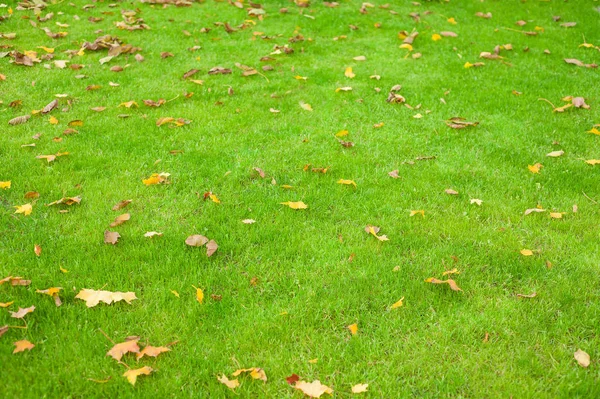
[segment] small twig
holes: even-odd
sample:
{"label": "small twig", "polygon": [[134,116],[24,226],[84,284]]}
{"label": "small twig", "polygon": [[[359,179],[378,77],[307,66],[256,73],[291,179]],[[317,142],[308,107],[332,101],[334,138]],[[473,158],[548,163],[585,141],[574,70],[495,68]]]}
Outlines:
{"label": "small twig", "polygon": [[124,366],[129,370],[132,368],[123,362],[119,360],[118,363]]}
{"label": "small twig", "polygon": [[26,329],[29,327],[25,326],[7,326],[7,328],[13,328],[22,329]]}
{"label": "small twig", "polygon": [[177,96],[171,99],[166,101],[166,102],[170,102],[180,97],[180,95],[177,95]]}
{"label": "small twig", "polygon": [[596,204],[598,204],[598,202],[589,197],[586,193],[582,191],[582,194],[589,200],[593,203]]}
{"label": "small twig", "polygon": [[115,340],[114,342],[103,330],[99,328],[98,330],[112,343],[115,344]]}

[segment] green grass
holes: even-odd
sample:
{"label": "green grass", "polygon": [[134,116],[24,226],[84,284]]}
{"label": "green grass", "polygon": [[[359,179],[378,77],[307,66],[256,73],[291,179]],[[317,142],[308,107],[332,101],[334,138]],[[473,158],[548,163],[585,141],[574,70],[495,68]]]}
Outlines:
{"label": "green grass", "polygon": [[[0,302],[16,301],[9,309],[0,309],[0,325],[24,325],[7,312],[35,304],[37,310],[26,317],[28,329],[11,329],[0,338],[0,370],[4,397],[250,397],[299,398],[303,395],[285,383],[285,377],[297,372],[306,381],[318,379],[335,390],[334,397],[349,397],[352,384],[369,383],[368,397],[538,398],[599,397],[600,319],[598,169],[583,161],[600,158],[600,137],[585,132],[599,122],[599,71],[566,64],[564,58],[600,63],[599,50],[578,47],[584,40],[600,46],[600,15],[597,1],[458,1],[391,4],[390,10],[372,8],[360,15],[360,1],[340,1],[340,8],[328,9],[316,1],[307,10],[276,0],[265,2],[266,18],[253,27],[230,34],[212,24],[218,21],[237,26],[250,17],[226,2],[195,3],[191,8],[159,7],[137,2],[97,3],[87,12],[64,1],[43,10],[56,16],[38,26],[70,33],[63,39],[51,39],[25,19],[32,11],[18,11],[0,25],[0,32],[15,32],[18,38],[1,42],[21,51],[43,46],[56,48],[55,59],[69,59],[63,52],[95,39],[98,28],[142,49],[143,64],[124,54],[101,66],[106,50],[74,57],[70,63],[86,64],[81,71],[9,64],[9,56],[0,59],[5,81],[0,83],[0,180],[13,182],[11,189],[0,191],[0,277],[21,276],[32,280],[31,287],[0,286]],[[155,346],[179,340],[170,353],[148,360],[123,359],[131,367],[151,366],[157,372],[139,378],[134,388],[120,375],[127,369],[105,355],[112,345],[100,330],[119,343],[132,334]],[[75,295],[83,288],[135,292],[140,300],[88,309]],[[26,124],[10,127],[6,121],[42,107],[63,92],[73,104],[66,113],[67,99],[60,99],[56,127],[37,114]],[[103,232],[118,214],[111,206],[123,199],[133,199],[130,221],[114,229],[122,236],[117,246],[103,244]],[[243,378],[235,393],[217,381],[216,376],[254,365],[266,369],[268,383]],[[128,32],[115,28],[121,10],[136,9],[152,30]],[[501,53],[512,66],[488,59],[482,68],[464,69],[465,62],[478,62],[479,53],[508,42],[515,48]],[[456,266],[461,293],[423,282]],[[219,251],[208,259],[204,249],[186,247],[184,239],[198,233],[218,241]],[[289,44],[296,52],[264,64],[258,60],[299,32],[308,40]],[[585,97],[591,108],[556,113],[540,96],[560,106],[567,95]],[[397,32],[419,30],[414,46],[423,58],[406,58]],[[30,216],[15,215],[13,206],[25,204],[24,194],[31,190],[41,193]],[[395,83],[410,105],[423,104],[419,111],[384,101]],[[452,130],[443,121],[456,115],[481,123],[475,128]],[[172,184],[145,187],[141,179],[163,171],[171,174]],[[63,286],[61,308],[34,290]],[[192,120],[182,128],[156,127],[156,119],[167,116]],[[275,70],[244,78],[235,62],[259,68],[270,63]],[[44,206],[64,196],[82,196],[82,204],[64,208]],[[593,362],[587,370],[577,365],[572,354],[579,348],[589,353]],[[560,221],[545,213],[522,216],[525,209],[537,206],[566,214]],[[382,243],[363,231],[367,224],[377,225],[391,240]],[[12,354],[14,340],[27,339],[37,346],[30,352]],[[78,133],[54,142],[75,118],[85,121]],[[347,128],[354,148],[342,148],[333,134]],[[157,109],[145,107],[141,100],[178,97]],[[204,86],[181,80],[181,75],[195,67]],[[309,209],[296,212],[278,203],[302,200]],[[34,156],[69,151],[50,165]],[[459,37],[432,41],[433,32],[455,31]],[[210,189],[222,200],[220,205],[197,197]],[[231,75],[207,75],[215,65],[234,69]],[[330,168],[325,175],[303,171],[304,164]],[[205,304],[196,303],[193,284],[205,290]],[[532,31],[536,25],[545,29],[534,37],[504,28]],[[537,176],[526,169],[538,161],[545,166]],[[359,334],[351,337],[345,326],[358,322]],[[132,99],[141,105],[129,110],[117,105]],[[358,188],[335,184],[340,179],[354,179]],[[164,237],[143,238],[146,231],[163,231]],[[546,158],[548,151],[565,150],[561,158]],[[110,72],[110,66],[130,64],[122,73]],[[401,296],[405,298],[403,308],[388,310]],[[352,81],[343,75],[349,65],[357,75]],[[493,13],[490,20],[474,17],[477,11]],[[518,253],[523,247],[537,251],[529,258]],[[252,40],[254,30],[274,38]],[[426,217],[409,217],[410,211],[423,209]],[[299,108],[300,101],[313,105],[313,113]],[[419,24],[409,17],[408,12],[421,12]],[[558,25],[571,20],[578,24],[569,30]],[[41,258],[34,255],[34,243],[43,246]],[[262,168],[268,177],[260,179],[252,167]],[[353,92],[335,93],[341,86],[353,86]],[[87,380],[113,377],[106,385]],[[421,155],[437,158],[407,164]],[[87,21],[90,16],[105,18],[96,25]],[[458,190],[458,197],[444,194],[446,188]],[[251,226],[240,223],[246,217],[258,221]],[[520,18],[529,22],[523,29],[514,24]],[[472,197],[484,200],[481,206],[468,203]],[[173,52],[174,58],[160,59],[163,51]],[[84,90],[93,83],[103,86],[97,91]],[[366,62],[352,61],[358,54],[368,57]],[[399,180],[386,175],[398,168]],[[536,291],[537,298],[516,298]],[[20,98],[22,107],[7,107]],[[89,108],[107,106],[100,114]],[[36,141],[36,148],[20,147]]]}

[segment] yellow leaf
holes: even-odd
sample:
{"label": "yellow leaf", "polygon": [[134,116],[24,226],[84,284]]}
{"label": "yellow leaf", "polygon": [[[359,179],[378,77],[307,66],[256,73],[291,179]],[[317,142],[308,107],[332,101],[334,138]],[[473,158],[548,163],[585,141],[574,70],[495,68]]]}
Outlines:
{"label": "yellow leaf", "polygon": [[[349,131],[347,130],[341,130],[334,135],[337,137],[343,137],[349,134]],[[1,185],[1,181],[0,183],[0,187],[2,187]],[[10,183],[9,181],[9,185],[10,187]]]}
{"label": "yellow leaf", "polygon": [[305,110],[309,111],[313,111],[313,109],[311,105],[307,103],[301,102],[300,101],[300,106]]}
{"label": "yellow leaf", "polygon": [[160,347],[156,347],[149,345],[145,347],[144,348],[144,349],[136,355],[136,358],[139,362],[139,359],[145,356],[153,357],[156,358],[162,353],[170,351],[171,350],[167,347],[162,346]]}
{"label": "yellow leaf", "polygon": [[103,302],[110,305],[111,304],[123,300],[129,304],[134,300],[138,299],[137,298],[134,292],[113,292],[97,290],[83,289],[75,296],[75,298],[85,300],[87,308],[96,306],[99,302]]}
{"label": "yellow leaf", "polygon": [[469,62],[467,62],[464,64],[464,68],[469,68],[473,67],[473,64]]}
{"label": "yellow leaf", "polygon": [[151,374],[154,370],[150,367],[148,366],[144,366],[144,367],[137,369],[131,369],[126,371],[123,375],[123,376],[127,378],[128,382],[132,384],[133,385],[135,385],[138,376],[143,375],[147,375]]}
{"label": "yellow leaf", "polygon": [[13,304],[15,302],[13,301],[5,303],[0,303],[0,308],[6,308]]}
{"label": "yellow leaf", "polygon": [[156,126],[161,126],[168,123],[176,121],[175,120],[175,118],[171,117],[161,117],[163,118],[159,118],[156,123]]}
{"label": "yellow leaf", "polygon": [[138,343],[139,338],[135,339],[131,339],[121,343],[116,344],[107,352],[106,356],[111,356],[114,360],[120,361],[125,354],[130,353],[134,353],[139,354],[140,350]]}
{"label": "yellow leaf", "polygon": [[50,53],[54,53],[54,48],[50,48],[43,46],[38,46],[37,48],[43,49],[45,52]]}
{"label": "yellow leaf", "polygon": [[59,268],[61,272],[66,274],[67,272],[68,274],[68,270],[62,267],[59,267]]}
{"label": "yellow leaf", "polygon": [[590,130],[586,132],[594,134],[596,135],[600,135],[600,130],[599,130],[594,127]]}
{"label": "yellow leaf", "polygon": [[535,31],[539,31],[544,32],[544,28],[542,27],[536,26],[534,29]]}
{"label": "yellow leaf", "polygon": [[175,296],[178,298],[180,298],[180,294],[175,290],[171,290],[170,292]]}
{"label": "yellow leaf", "polygon": [[243,373],[248,372],[249,372],[251,377],[254,379],[259,379],[265,382],[267,381],[267,377],[265,371],[261,368],[254,367],[250,368],[244,369],[239,369],[235,371],[231,376],[236,377]]}
{"label": "yellow leaf", "polygon": [[543,166],[543,165],[537,163],[533,165],[528,165],[528,169],[531,173],[538,174]]}
{"label": "yellow leaf", "polygon": [[432,40],[434,41],[438,41],[442,39],[442,36],[436,33],[432,35]]}
{"label": "yellow leaf", "polygon": [[212,194],[209,194],[209,198],[214,202],[218,204],[222,203],[221,202],[218,197],[214,194],[210,193]]}
{"label": "yellow leaf", "polygon": [[284,202],[280,203],[280,204],[288,206],[292,209],[297,209],[295,210],[302,209],[306,209],[309,207],[301,201],[297,201],[299,202]]}
{"label": "yellow leaf", "polygon": [[552,212],[549,214],[551,218],[558,219],[562,219],[564,213],[560,212]]}
{"label": "yellow leaf", "polygon": [[305,77],[298,75],[293,77],[298,80],[305,80],[305,82],[308,78],[309,77]]}
{"label": "yellow leaf", "polygon": [[374,128],[380,128],[384,126],[384,122],[379,122],[381,123],[374,124],[373,127]]}
{"label": "yellow leaf", "polygon": [[423,218],[424,216],[425,211],[423,210],[411,210],[410,215],[410,217],[417,215],[419,215],[420,214]]}
{"label": "yellow leaf", "polygon": [[594,46],[593,44],[589,43],[584,43],[582,44],[581,44],[577,47],[593,48]]}
{"label": "yellow leaf", "polygon": [[156,174],[157,173],[152,174],[149,178],[145,179],[141,180],[146,186],[153,185],[157,185],[163,183],[165,183],[170,175],[170,174],[166,173],[162,172],[164,173]]}
{"label": "yellow leaf", "polygon": [[347,67],[345,71],[345,76],[351,79],[355,77],[356,75],[353,73],[352,68],[353,67]]}
{"label": "yellow leaf", "polygon": [[528,249],[523,249],[519,252],[524,256],[531,256],[533,255],[533,251]]}
{"label": "yellow leaf", "polygon": [[131,100],[133,101],[124,102],[118,105],[120,106],[117,107],[121,107],[122,106],[127,108],[131,108],[132,106],[139,107],[139,106],[136,101]]}
{"label": "yellow leaf", "polygon": [[356,394],[357,393],[362,393],[367,392],[367,389],[369,384],[358,384],[353,386],[352,385],[351,391]]}
{"label": "yellow leaf", "polygon": [[590,358],[589,354],[579,349],[573,354],[575,359],[581,367],[587,368],[590,364]]}
{"label": "yellow leaf", "polygon": [[354,324],[348,325],[346,328],[350,331],[352,335],[356,335],[358,331],[358,326],[355,322]]}
{"label": "yellow leaf", "polygon": [[223,383],[225,385],[229,388],[233,390],[239,386],[240,385],[238,379],[230,380],[224,375],[221,375],[223,376],[217,378],[219,382]]}
{"label": "yellow leaf", "polygon": [[441,274],[444,276],[454,274],[460,274],[460,273],[457,268],[454,268],[454,269],[446,271],[445,271]]}
{"label": "yellow leaf", "polygon": [[0,189],[7,189],[11,188],[11,181],[0,181]]}
{"label": "yellow leaf", "polygon": [[403,296],[402,298],[390,306],[390,309],[395,309],[399,308],[403,306],[403,302],[404,298]]}
{"label": "yellow leaf", "polygon": [[353,180],[351,180],[339,179],[337,183],[339,184],[348,185],[353,185],[356,189],[357,185]]}
{"label": "yellow leaf", "polygon": [[590,165],[595,165],[600,164],[600,160],[596,159],[591,159],[593,160],[586,160],[585,162]]}
{"label": "yellow leaf", "polygon": [[58,119],[53,116],[50,116],[49,121],[50,124],[55,125],[59,123]]}
{"label": "yellow leaf", "polygon": [[308,360],[308,363],[312,364],[316,364],[318,362],[318,358],[316,358]]}
{"label": "yellow leaf", "polygon": [[413,50],[413,46],[410,44],[406,43],[399,45],[399,48],[403,49],[407,49],[407,50],[411,51]]}
{"label": "yellow leaf", "polygon": [[204,295],[203,291],[199,288],[196,288],[196,297],[197,301],[201,304],[203,303]]}
{"label": "yellow leaf", "polygon": [[23,214],[26,216],[30,215],[32,212],[32,207],[31,203],[30,203],[19,206],[15,206],[14,208],[16,208],[15,214]]}

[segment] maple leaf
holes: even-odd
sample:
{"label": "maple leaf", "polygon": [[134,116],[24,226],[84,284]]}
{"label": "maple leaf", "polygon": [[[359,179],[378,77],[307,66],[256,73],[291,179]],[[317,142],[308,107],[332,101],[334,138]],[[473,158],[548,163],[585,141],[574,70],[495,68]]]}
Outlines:
{"label": "maple leaf", "polygon": [[131,369],[126,371],[123,375],[123,376],[127,378],[128,382],[133,385],[135,385],[138,376],[143,375],[149,375],[154,371],[151,367],[147,366],[137,369]]}
{"label": "maple leaf", "polygon": [[249,372],[251,377],[254,379],[259,379],[265,382],[267,382],[267,377],[265,371],[261,368],[254,367],[250,368],[244,369],[239,369],[235,371],[231,376],[236,377],[243,373]]}
{"label": "maple leaf", "polygon": [[138,361],[144,356],[154,357],[155,358],[159,356],[162,353],[170,351],[171,350],[167,347],[161,346],[160,347],[156,347],[148,345],[137,354],[136,357]]}
{"label": "maple leaf", "polygon": [[122,300],[126,301],[129,305],[133,300],[137,299],[135,292],[121,292],[99,291],[88,289],[82,289],[74,298],[85,300],[87,308],[93,307],[99,304],[99,302],[103,302],[110,305],[114,302],[118,302]]}
{"label": "maple leaf", "polygon": [[32,207],[31,203],[28,203],[20,206],[16,206],[13,208],[16,208],[15,214],[22,214],[25,216],[27,216],[31,214],[32,212]]}
{"label": "maple leaf", "polygon": [[458,287],[458,286],[455,281],[451,279],[445,280],[440,280],[432,277],[427,279],[424,281],[429,283],[436,284],[448,284],[450,288],[454,291],[462,291],[462,289]]}
{"label": "maple leaf", "polygon": [[329,387],[325,385],[321,384],[320,380],[316,380],[310,383],[303,381],[298,381],[294,386],[294,388],[302,391],[305,395],[314,398],[319,398],[325,393],[332,395],[334,391]]}
{"label": "maple leaf", "polygon": [[20,306],[17,312],[9,312],[11,313],[11,317],[14,318],[22,319],[26,315],[33,312],[35,310],[35,306],[32,306],[28,308],[21,308]]}
{"label": "maple leaf", "polygon": [[301,201],[295,202],[291,202],[287,201],[289,202],[281,202],[280,204],[288,206],[292,209],[298,210],[299,209],[306,209],[309,207]]}
{"label": "maple leaf", "polygon": [[30,351],[36,346],[27,340],[22,340],[14,342],[15,348],[12,353],[14,354],[28,350]]}
{"label": "maple leaf", "polygon": [[107,352],[106,356],[111,356],[114,360],[120,361],[125,354],[130,353],[136,353],[139,357],[140,349],[138,343],[138,339],[131,339],[133,340],[128,340],[124,342],[116,344]]}
{"label": "maple leaf", "polygon": [[224,375],[221,375],[223,376],[217,378],[219,382],[220,382],[225,385],[229,388],[233,390],[239,386],[240,385],[238,379],[230,380]]}

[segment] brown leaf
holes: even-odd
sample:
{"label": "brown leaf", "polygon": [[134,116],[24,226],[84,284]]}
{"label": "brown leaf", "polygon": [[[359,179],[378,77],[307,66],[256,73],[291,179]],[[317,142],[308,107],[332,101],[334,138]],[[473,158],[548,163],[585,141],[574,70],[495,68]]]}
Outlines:
{"label": "brown leaf", "polygon": [[156,358],[157,357],[162,353],[170,351],[171,350],[167,347],[161,346],[160,347],[156,347],[148,345],[140,352],[136,355],[137,360],[141,359],[142,357],[147,356]]}
{"label": "brown leaf", "polygon": [[210,240],[207,244],[207,257],[210,257],[217,251],[218,247],[217,243],[213,240]]}
{"label": "brown leaf", "polygon": [[297,374],[292,374],[291,376],[287,377],[286,378],[286,382],[290,385],[294,385],[298,380],[299,382],[300,378]]}
{"label": "brown leaf", "polygon": [[21,116],[11,119],[8,123],[11,125],[17,125],[26,123],[29,119],[30,119],[31,115],[23,115],[25,116]]}
{"label": "brown leaf", "polygon": [[119,210],[124,208],[132,202],[132,200],[123,200],[121,201],[112,207],[112,210],[115,211]]}
{"label": "brown leaf", "polygon": [[118,241],[121,236],[118,232],[114,232],[106,230],[104,233],[104,241],[106,244],[110,244],[115,245]]}
{"label": "brown leaf", "polygon": [[31,280],[25,280],[21,277],[16,277],[10,276],[0,280],[0,285],[4,284],[5,282],[9,282],[13,286],[27,286],[31,284]]}
{"label": "brown leaf", "polygon": [[124,213],[126,214],[119,215],[110,225],[110,227],[115,227],[120,225],[124,223],[129,220],[130,220],[130,214],[128,213]]}
{"label": "brown leaf", "polygon": [[537,296],[537,293],[533,292],[535,293],[529,294],[521,294],[517,293],[516,297],[527,298],[533,298]]}
{"label": "brown leaf", "polygon": [[41,112],[42,114],[46,114],[50,112],[55,109],[58,105],[58,101],[59,100],[55,99],[52,101],[43,108]]}
{"label": "brown leaf", "polygon": [[458,286],[455,281],[451,279],[445,280],[440,280],[432,277],[425,280],[425,282],[431,283],[434,284],[448,284],[450,288],[454,291],[462,291],[462,289],[458,287]]}
{"label": "brown leaf", "polygon": [[25,350],[29,350],[29,351],[35,347],[36,346],[27,340],[21,340],[19,341],[14,342],[15,348],[13,351],[13,355],[14,354],[25,351]]}
{"label": "brown leaf", "polygon": [[208,238],[202,235],[190,235],[185,241],[185,242],[188,246],[199,247],[203,246],[208,242]]}
{"label": "brown leaf", "polygon": [[462,129],[468,127],[473,127],[477,126],[480,122],[469,122],[464,119],[466,118],[458,117],[454,117],[449,119],[446,121],[447,126],[454,129]]}

